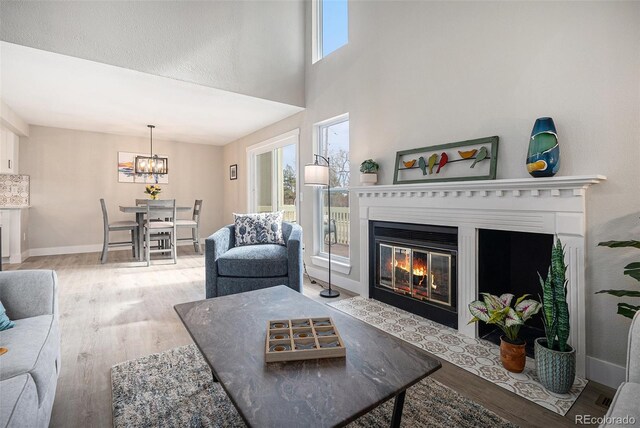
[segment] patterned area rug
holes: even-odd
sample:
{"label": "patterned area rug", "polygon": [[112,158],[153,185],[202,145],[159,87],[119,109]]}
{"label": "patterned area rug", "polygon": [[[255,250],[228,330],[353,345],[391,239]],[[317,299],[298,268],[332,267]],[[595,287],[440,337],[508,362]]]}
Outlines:
{"label": "patterned area rug", "polygon": [[491,342],[467,337],[456,330],[431,321],[378,301],[358,296],[327,304],[406,341],[520,396],[564,416],[580,395],[587,383],[585,379],[577,378],[569,394],[556,394],[546,390],[538,381],[535,369],[535,360],[527,358],[525,370],[521,373],[512,373],[503,368],[499,356],[499,347]]}
{"label": "patterned area rug", "polygon": [[[244,423],[219,384],[213,382],[210,370],[194,344],[122,363],[112,367],[113,426],[119,427],[244,427]],[[503,427],[516,427],[501,417],[434,380],[428,378],[408,389],[403,413],[402,427],[475,427],[480,426]],[[391,421],[393,399],[348,425],[353,428],[388,427]]]}

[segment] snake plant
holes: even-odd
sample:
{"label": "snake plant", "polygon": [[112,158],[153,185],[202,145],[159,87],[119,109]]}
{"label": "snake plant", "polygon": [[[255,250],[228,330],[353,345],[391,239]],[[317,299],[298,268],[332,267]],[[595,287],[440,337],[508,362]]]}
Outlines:
{"label": "snake plant", "polygon": [[479,321],[482,321],[488,324],[495,324],[504,332],[509,341],[513,343],[518,340],[518,334],[521,327],[528,319],[540,310],[540,303],[531,299],[526,299],[529,295],[526,294],[517,299],[513,308],[510,303],[515,295],[507,293],[500,295],[499,297],[488,293],[481,293],[484,299],[474,301],[469,304],[469,309],[474,318],[468,324]]}
{"label": "snake plant", "polygon": [[[611,248],[617,248],[626,247],[640,249],[640,241],[634,240],[630,240],[628,241],[612,241],[600,242],[598,246],[605,246]],[[617,304],[618,308],[617,313],[628,318],[633,318],[636,312],[640,309],[640,305],[634,305],[624,302]],[[598,291],[596,294],[601,293],[605,293],[613,295],[617,297],[640,297],[640,291],[630,290],[617,290],[610,289]],[[632,262],[624,267],[624,274],[628,275],[638,281],[640,281],[640,262]]]}
{"label": "snake plant", "polygon": [[544,325],[548,348],[565,352],[569,350],[567,343],[570,331],[568,304],[566,300],[567,287],[568,283],[566,279],[566,266],[564,262],[564,249],[558,237],[555,244],[552,249],[551,262],[546,279],[544,281],[539,273],[538,274],[543,293],[542,298],[542,317]]}

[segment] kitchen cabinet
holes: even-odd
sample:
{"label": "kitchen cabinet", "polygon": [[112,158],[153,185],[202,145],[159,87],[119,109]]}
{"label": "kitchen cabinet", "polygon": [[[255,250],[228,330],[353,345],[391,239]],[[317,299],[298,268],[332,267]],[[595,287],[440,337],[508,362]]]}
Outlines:
{"label": "kitchen cabinet", "polygon": [[18,153],[19,137],[8,129],[2,127],[0,130],[0,173],[5,174],[18,174]]}

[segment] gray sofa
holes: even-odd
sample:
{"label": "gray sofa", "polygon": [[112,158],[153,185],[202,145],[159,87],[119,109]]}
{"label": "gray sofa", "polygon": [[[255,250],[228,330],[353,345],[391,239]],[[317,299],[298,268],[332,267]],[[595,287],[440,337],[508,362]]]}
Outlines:
{"label": "gray sofa", "polygon": [[626,377],[625,381],[619,386],[607,413],[604,422],[600,427],[618,427],[629,426],[629,422],[625,422],[625,417],[627,421],[631,418],[635,419],[635,424],[640,424],[640,310],[635,315],[630,328],[628,339]]}
{"label": "gray sofa", "polygon": [[58,318],[57,279],[55,272],[48,270],[0,272],[0,298],[7,311],[7,316],[16,323],[13,328],[0,332],[0,346],[8,348],[8,352],[0,356],[0,427],[45,427],[49,425],[60,367],[60,338]]}
{"label": "gray sofa", "polygon": [[302,255],[302,229],[299,225],[283,222],[282,227],[286,246],[271,244],[250,245],[235,247],[235,227],[231,225],[223,227],[205,240],[205,258],[206,298],[210,298],[260,289],[280,285],[286,285],[295,290],[301,292],[303,268]]}

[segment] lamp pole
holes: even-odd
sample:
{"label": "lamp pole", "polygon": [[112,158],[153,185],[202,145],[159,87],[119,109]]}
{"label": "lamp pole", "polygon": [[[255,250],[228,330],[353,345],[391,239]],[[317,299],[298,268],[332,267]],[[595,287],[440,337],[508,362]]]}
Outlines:
{"label": "lamp pole", "polygon": [[[336,297],[340,294],[338,293],[334,296],[332,295],[333,291],[331,288],[331,271],[332,273],[331,264],[331,249],[332,245],[331,240],[331,200],[330,187],[331,189],[330,180],[330,164],[328,156],[326,159],[329,171],[327,184],[328,204],[328,220],[327,224],[329,233],[328,248],[328,258],[329,262],[328,273],[328,283],[329,287],[328,290],[324,290],[321,292],[321,296],[326,297]],[[322,294],[326,291],[328,291],[327,295]]]}
{"label": "lamp pole", "polygon": [[[328,174],[327,184],[326,182],[328,201],[327,205],[328,209],[328,216],[327,225],[329,238],[328,247],[328,289],[325,289],[320,292],[320,296],[327,298],[334,298],[340,295],[339,291],[332,289],[331,275],[332,271],[331,264],[332,249],[331,238],[331,196],[330,191],[331,187],[330,180],[330,158],[315,154],[315,165],[319,165],[318,159],[322,159],[327,164]],[[324,242],[324,232],[322,238]],[[337,231],[333,232],[337,234]]]}

